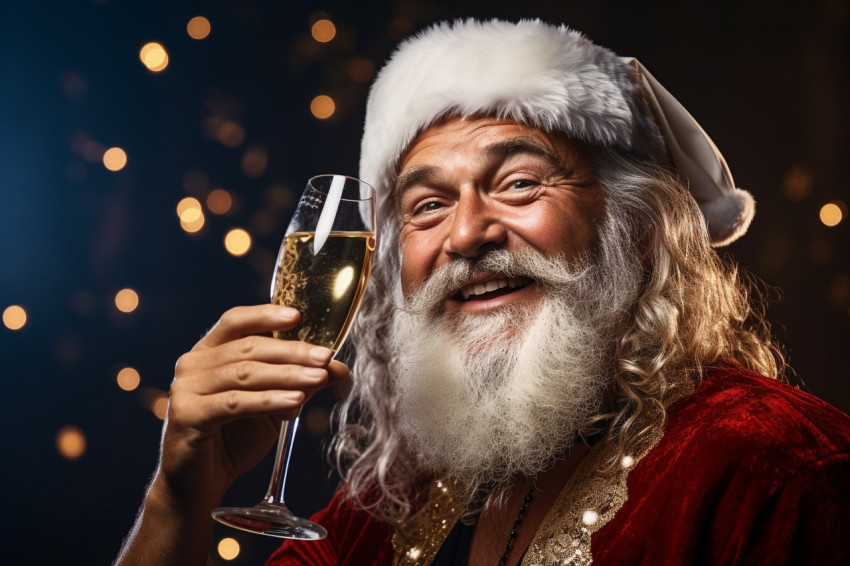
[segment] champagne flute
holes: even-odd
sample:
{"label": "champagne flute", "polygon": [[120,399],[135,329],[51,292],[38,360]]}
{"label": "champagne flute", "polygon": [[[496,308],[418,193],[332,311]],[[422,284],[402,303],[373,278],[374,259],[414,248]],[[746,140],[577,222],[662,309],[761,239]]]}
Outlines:
{"label": "champagne flute", "polygon": [[[373,188],[359,180],[339,175],[320,175],[309,180],[284,237],[280,250],[271,288],[271,303],[297,308],[301,314],[300,324],[292,330],[273,333],[276,338],[303,341],[338,351],[347,334],[358,308],[369,277],[376,242],[375,225],[375,193]],[[213,510],[213,518],[226,525],[251,532],[285,538],[314,540],[324,538],[328,532],[320,525],[294,515],[285,505],[284,492],[291,453],[299,418],[282,423],[271,481],[263,501],[252,507],[220,507]]]}

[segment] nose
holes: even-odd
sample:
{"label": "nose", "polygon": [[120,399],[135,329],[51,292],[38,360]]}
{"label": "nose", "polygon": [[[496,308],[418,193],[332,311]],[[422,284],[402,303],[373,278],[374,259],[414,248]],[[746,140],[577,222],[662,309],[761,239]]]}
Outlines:
{"label": "nose", "polygon": [[477,257],[489,250],[504,245],[507,239],[507,230],[501,221],[493,203],[489,202],[486,197],[472,189],[461,194],[456,204],[450,227],[450,231],[444,242],[443,251],[449,255],[470,258]]}

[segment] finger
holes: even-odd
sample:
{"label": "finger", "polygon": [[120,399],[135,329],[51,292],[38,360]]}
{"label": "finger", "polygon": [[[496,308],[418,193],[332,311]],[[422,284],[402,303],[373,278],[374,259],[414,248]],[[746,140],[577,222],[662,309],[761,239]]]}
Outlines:
{"label": "finger", "polygon": [[272,415],[287,416],[291,418],[297,415],[306,398],[305,394],[300,391],[248,391],[233,390],[206,396],[172,396],[169,411],[169,419],[177,426],[207,427],[219,425],[239,419]]}
{"label": "finger", "polygon": [[313,367],[324,367],[330,362],[333,352],[326,348],[297,341],[278,340],[270,337],[253,335],[235,340],[210,348],[193,349],[178,360],[175,372],[176,376],[207,370],[230,364],[246,361],[254,361],[272,364],[294,364]]}
{"label": "finger", "polygon": [[349,379],[350,375],[350,370],[347,365],[334,359],[327,367],[328,373],[327,385],[333,385]]}
{"label": "finger", "polygon": [[269,304],[267,305],[242,306],[232,308],[225,312],[209,332],[196,344],[195,348],[213,347],[251,335],[279,330],[288,330],[295,327],[300,318],[300,313],[292,308]]}
{"label": "finger", "polygon": [[324,386],[328,379],[329,374],[326,369],[318,367],[310,367],[288,364],[281,365],[250,361],[243,361],[222,366],[206,372],[198,372],[183,379],[193,379],[198,382],[193,385],[192,390],[202,396],[230,390],[259,391],[268,390],[293,390],[310,391]]}

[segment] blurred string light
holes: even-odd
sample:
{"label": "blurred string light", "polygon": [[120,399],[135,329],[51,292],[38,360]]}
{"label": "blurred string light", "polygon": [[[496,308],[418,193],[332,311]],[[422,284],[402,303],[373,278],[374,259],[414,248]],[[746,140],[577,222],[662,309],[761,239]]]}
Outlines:
{"label": "blurred string light", "polygon": [[197,40],[205,39],[210,34],[211,28],[209,20],[202,16],[196,16],[189,20],[187,24],[187,32],[190,37]]}
{"label": "blurred string light", "polygon": [[311,101],[310,108],[312,115],[319,119],[326,119],[332,116],[335,110],[335,105],[334,101],[330,96],[324,95],[318,95]]}
{"label": "blurred string light", "polygon": [[202,208],[200,202],[195,197],[186,197],[179,202],[176,209],[180,222],[181,228],[188,233],[193,233],[197,232],[203,227],[205,220]]}
{"label": "blurred string light", "polygon": [[246,254],[250,249],[252,242],[250,234],[245,230],[240,228],[236,228],[229,231],[226,235],[224,241],[225,248],[230,254],[238,257]]}
{"label": "blurred string light", "polygon": [[311,35],[318,43],[326,43],[332,41],[336,34],[336,28],[332,21],[328,19],[320,19],[314,23],[311,28]]}
{"label": "blurred string light", "polygon": [[150,410],[159,420],[164,420],[167,414],[168,400],[168,393],[153,387],[140,387],[138,397],[140,403],[145,409]]}
{"label": "blurred string light", "polygon": [[835,227],[845,218],[847,207],[842,201],[833,201],[822,206],[819,213],[820,220],[826,227]]}
{"label": "blurred string light", "polygon": [[208,208],[210,212],[220,215],[225,214],[231,209],[233,203],[232,198],[229,192],[223,189],[215,189],[209,193],[206,199],[207,208]]}
{"label": "blurred string light", "polygon": [[239,123],[229,120],[221,122],[216,131],[216,136],[220,143],[229,148],[234,148],[239,146],[244,142],[246,135],[244,128]]}
{"label": "blurred string light", "polygon": [[165,49],[159,42],[149,42],[140,49],[139,58],[145,67],[152,72],[160,72],[168,66],[169,58]]}
{"label": "blurred string light", "polygon": [[169,399],[167,394],[163,394],[155,398],[151,406],[151,410],[156,417],[160,420],[165,420],[167,413]]}
{"label": "blurred string light", "polygon": [[2,317],[4,326],[11,330],[18,330],[24,327],[27,321],[27,314],[24,308],[18,305],[11,305],[4,310]]}
{"label": "blurred string light", "polygon": [[795,203],[804,200],[811,192],[813,184],[813,176],[810,170],[806,166],[798,165],[787,170],[784,176],[783,183],[783,193],[788,200]]}
{"label": "blurred string light", "polygon": [[140,376],[137,370],[131,367],[125,367],[118,372],[116,379],[118,386],[125,391],[133,391],[140,385]]}
{"label": "blurred string light", "polygon": [[127,163],[127,156],[125,151],[119,147],[112,147],[104,152],[102,159],[104,166],[111,171],[119,171],[124,168]]}
{"label": "blurred string light", "polygon": [[240,550],[240,545],[235,539],[228,537],[220,540],[217,546],[218,553],[221,558],[228,561],[233,560],[238,557]]}
{"label": "blurred string light", "polygon": [[243,156],[241,163],[241,167],[244,175],[249,178],[258,178],[265,172],[268,162],[268,152],[262,144],[254,143],[247,148]]}
{"label": "blurred string light", "polygon": [[62,457],[69,460],[74,460],[78,459],[85,453],[87,446],[86,438],[82,431],[77,427],[73,425],[65,425],[57,432],[55,440],[57,450]]}
{"label": "blurred string light", "polygon": [[119,311],[126,313],[134,312],[139,304],[139,298],[137,293],[133,289],[125,288],[117,292],[114,300],[115,304]]}
{"label": "blurred string light", "polygon": [[366,83],[370,81],[375,72],[375,63],[371,60],[365,57],[354,57],[348,64],[346,69],[349,75],[355,82]]}

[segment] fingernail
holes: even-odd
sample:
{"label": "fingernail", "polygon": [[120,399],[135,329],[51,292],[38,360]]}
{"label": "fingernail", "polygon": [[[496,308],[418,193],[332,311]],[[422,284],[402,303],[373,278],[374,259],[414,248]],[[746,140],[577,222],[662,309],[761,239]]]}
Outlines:
{"label": "fingernail", "polygon": [[309,354],[310,358],[317,363],[326,364],[329,362],[333,354],[332,350],[319,346],[315,346],[310,349]]}
{"label": "fingernail", "polygon": [[315,378],[321,378],[325,377],[327,372],[322,368],[305,367],[303,370],[304,375],[308,377]]}
{"label": "fingernail", "polygon": [[279,311],[279,317],[289,320],[293,319],[299,315],[299,311],[295,309],[288,307],[282,307]]}

